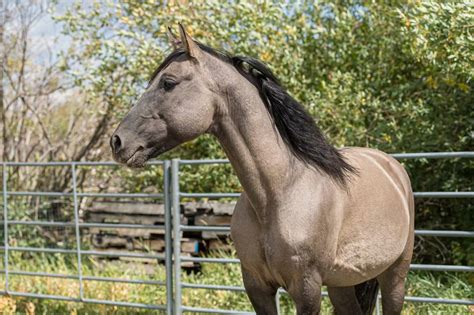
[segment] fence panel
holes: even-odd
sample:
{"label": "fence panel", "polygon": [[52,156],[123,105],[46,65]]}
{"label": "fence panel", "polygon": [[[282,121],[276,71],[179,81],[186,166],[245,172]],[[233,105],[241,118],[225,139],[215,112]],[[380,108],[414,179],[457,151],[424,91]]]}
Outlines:
{"label": "fence panel", "polygon": [[[197,284],[185,283],[181,281],[179,269],[182,262],[211,263],[225,264],[230,263],[240,263],[239,259],[223,258],[193,257],[180,256],[180,251],[176,246],[175,250],[175,286],[176,290],[180,294],[175,296],[175,311],[177,315],[185,312],[230,314],[249,314],[249,312],[234,310],[214,309],[194,307],[182,305],[181,292],[182,288],[202,289],[213,290],[226,290],[240,292],[246,291],[243,287],[236,286],[214,285]],[[172,161],[173,167],[173,179],[172,199],[175,204],[179,206],[181,198],[206,198],[210,199],[231,198],[238,198],[241,193],[214,193],[213,192],[205,193],[181,192],[179,188],[179,165],[191,165],[226,164],[230,162],[224,159],[218,160],[182,160],[176,159]],[[399,160],[406,159],[419,159],[470,158],[474,158],[474,152],[437,152],[433,153],[411,153],[393,154],[392,156]],[[474,266],[456,266],[442,265],[412,264],[410,269],[413,270],[467,272],[474,272]],[[411,302],[434,303],[446,304],[467,305],[474,305],[474,300],[449,299],[430,297],[423,297],[407,296],[404,301]],[[414,192],[415,198],[474,198],[474,192]],[[174,229],[175,233],[179,238],[180,232],[185,231],[230,232],[230,227],[216,226],[191,226],[181,225],[178,219],[175,223]],[[415,234],[421,236],[456,237],[465,237],[470,238],[474,237],[474,232],[470,231],[448,231],[416,230]],[[174,217],[179,217],[179,207],[172,207]],[[380,300],[381,298],[380,294],[377,300],[376,313],[380,314]],[[276,297],[278,302],[280,294],[287,294],[284,290],[280,289]],[[322,295],[327,297],[327,292],[323,292]],[[179,242],[174,243],[179,247]]]}
{"label": "fence panel", "polygon": [[[222,290],[238,292],[245,292],[243,286],[216,285],[187,283],[182,281],[181,276],[182,263],[189,262],[200,263],[239,264],[239,260],[235,258],[185,257],[181,249],[181,232],[219,232],[230,233],[230,226],[191,226],[180,224],[180,203],[182,198],[207,198],[211,199],[228,198],[238,198],[241,194],[232,192],[222,193],[180,192],[180,165],[228,164],[229,160],[175,160],[153,161],[150,165],[160,165],[163,169],[163,192],[151,194],[143,193],[98,193],[82,192],[77,190],[77,168],[83,166],[91,167],[98,166],[116,166],[115,162],[56,162],[42,163],[2,162],[3,230],[4,244],[0,248],[3,252],[3,268],[0,272],[5,276],[4,290],[0,294],[5,295],[75,302],[91,303],[127,307],[132,307],[164,311],[168,314],[180,314],[184,312],[231,314],[249,314],[249,312],[236,310],[212,309],[182,305],[182,289],[207,290]],[[100,223],[80,222],[79,209],[79,201],[81,197],[126,198],[136,199],[145,198],[161,199],[164,204],[164,225]],[[164,230],[165,244],[164,255],[149,253],[130,253],[121,251],[107,252],[81,249],[81,228],[142,229]],[[111,277],[102,277],[83,275],[83,256],[95,256],[143,258],[152,258],[165,262],[165,280],[124,279]],[[10,196],[31,196],[64,197],[72,199],[73,207],[73,222],[52,222],[44,221],[8,220],[8,201]],[[17,191],[10,191],[8,185],[8,169],[16,167],[59,167],[70,167],[72,180],[71,192]],[[166,287],[166,303],[162,305],[90,298],[85,296],[84,285],[88,281],[97,281],[117,283],[140,284],[162,286]],[[12,245],[9,241],[9,227],[15,225],[53,227],[68,227],[74,229],[75,241],[75,249],[26,247]],[[63,274],[47,272],[36,272],[20,270],[12,270],[9,261],[11,252],[15,251],[36,253],[77,255],[77,274]],[[19,292],[11,290],[10,276],[24,276],[69,279],[79,282],[79,292],[75,297],[27,292]],[[474,158],[474,152],[442,152],[438,153],[406,153],[392,155],[398,159],[433,159],[456,158]],[[415,230],[416,235],[431,237],[453,237],[474,238],[474,231],[457,231]],[[409,302],[437,303],[467,305],[474,305],[474,300],[447,299],[432,297],[407,296],[405,300]],[[411,270],[474,272],[474,266],[460,266],[412,264]],[[415,192],[415,198],[474,198],[474,192]],[[277,302],[281,294],[286,294],[285,290],[278,290]],[[377,302],[377,314],[380,308]],[[323,296],[327,296],[327,292],[323,292]]]}
{"label": "fence panel", "polygon": [[[34,163],[6,162],[2,163],[3,185],[2,189],[3,203],[3,214],[4,244],[0,248],[4,253],[4,265],[1,271],[5,277],[5,288],[0,294],[13,296],[99,304],[114,306],[139,308],[164,311],[168,314],[172,314],[173,300],[172,264],[171,203],[169,199],[170,161],[156,161],[149,164],[163,166],[163,193],[157,194],[102,193],[82,193],[77,191],[77,179],[76,172],[77,166],[113,166],[118,164],[111,162],[66,162]],[[136,198],[148,198],[161,199],[164,204],[164,225],[122,224],[98,223],[81,223],[79,216],[79,197]],[[163,230],[165,237],[165,255],[132,253],[118,251],[112,252],[104,252],[93,250],[81,250],[81,228],[94,228],[132,229],[150,229]],[[110,257],[153,258],[164,262],[166,279],[162,281],[138,279],[125,279],[121,278],[88,276],[83,275],[82,257],[86,255]],[[8,196],[31,196],[68,197],[73,199],[73,222],[55,222],[8,220]],[[47,167],[66,166],[71,168],[72,192],[14,192],[8,190],[8,167],[27,167]],[[87,298],[84,293],[84,285],[85,281],[99,281],[104,282],[164,286],[166,290],[166,304],[162,305],[130,302],[126,301],[115,301],[103,299]],[[75,234],[75,249],[45,248],[10,246],[8,233],[10,225],[44,226],[49,227],[73,227]],[[68,254],[77,255],[77,274],[60,274],[44,272],[35,272],[10,269],[9,256],[14,251],[35,253]],[[67,279],[77,280],[79,284],[79,291],[76,297],[26,292],[11,291],[9,284],[10,275]]]}

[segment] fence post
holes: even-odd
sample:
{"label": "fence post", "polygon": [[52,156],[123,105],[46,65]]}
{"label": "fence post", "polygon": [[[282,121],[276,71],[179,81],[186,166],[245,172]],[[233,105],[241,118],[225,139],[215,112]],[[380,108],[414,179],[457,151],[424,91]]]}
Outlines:
{"label": "fence post", "polygon": [[182,301],[181,294],[181,262],[180,258],[181,254],[181,238],[180,234],[181,230],[180,227],[181,223],[180,216],[180,199],[179,176],[179,159],[173,159],[171,162],[171,187],[172,199],[171,197],[173,216],[173,245],[174,267],[174,284],[175,288],[174,295],[174,315],[181,315],[181,305]]}
{"label": "fence post", "polygon": [[3,165],[3,217],[4,225],[4,251],[5,285],[5,292],[8,293],[9,289],[9,252],[8,229],[8,211],[7,188],[7,180],[8,176],[7,167],[7,163],[4,162]]}
{"label": "fence post", "polygon": [[172,262],[173,264],[172,255],[173,254],[172,247],[172,233],[171,226],[172,228],[171,215],[171,204],[170,200],[171,196],[170,185],[170,161],[165,159],[163,166],[164,181],[163,190],[164,202],[165,224],[165,260],[166,282],[166,309],[167,315],[172,315],[174,302],[173,297],[173,269]]}
{"label": "fence post", "polygon": [[73,162],[71,165],[72,176],[73,192],[74,214],[75,233],[76,239],[77,263],[79,283],[80,299],[82,302],[84,299],[84,291],[83,284],[82,269],[81,246],[80,230],[79,223],[79,210],[77,192],[76,168],[76,164]]}
{"label": "fence post", "polygon": [[275,301],[277,309],[277,315],[281,315],[280,304],[280,292],[278,289],[275,296]]}
{"label": "fence post", "polygon": [[380,315],[381,314],[380,305],[380,297],[379,293],[377,293],[376,306],[376,315]]}

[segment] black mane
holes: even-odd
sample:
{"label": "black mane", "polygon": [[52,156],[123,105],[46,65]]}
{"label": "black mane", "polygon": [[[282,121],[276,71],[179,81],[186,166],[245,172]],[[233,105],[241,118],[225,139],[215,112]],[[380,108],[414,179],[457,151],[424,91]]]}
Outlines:
{"label": "black mane", "polygon": [[[357,170],[346,161],[339,151],[329,143],[313,119],[301,104],[291,97],[268,67],[260,61],[254,58],[242,56],[232,56],[227,53],[219,51],[198,42],[199,47],[206,52],[222,60],[235,66],[244,77],[252,76],[256,80],[248,80],[256,85],[280,135],[290,150],[297,158],[327,174],[344,187],[351,174],[356,174]],[[184,52],[181,48],[172,52],[154,72],[150,80],[151,83],[158,73]]]}

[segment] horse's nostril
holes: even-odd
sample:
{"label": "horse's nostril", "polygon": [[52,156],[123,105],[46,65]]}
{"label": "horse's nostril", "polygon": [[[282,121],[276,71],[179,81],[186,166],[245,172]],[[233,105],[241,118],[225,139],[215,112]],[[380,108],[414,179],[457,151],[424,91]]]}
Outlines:
{"label": "horse's nostril", "polygon": [[117,135],[113,135],[111,141],[111,146],[114,153],[116,153],[120,150],[121,146],[121,140],[119,136]]}

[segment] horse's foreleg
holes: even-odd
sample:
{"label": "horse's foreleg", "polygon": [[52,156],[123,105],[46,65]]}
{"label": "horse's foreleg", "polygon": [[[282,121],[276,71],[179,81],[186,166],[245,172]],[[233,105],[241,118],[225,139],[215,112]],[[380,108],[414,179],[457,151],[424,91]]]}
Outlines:
{"label": "horse's foreleg", "polygon": [[363,313],[357,299],[355,292],[355,286],[349,287],[328,287],[328,292],[330,300],[334,308],[336,315],[343,315],[347,314],[352,315],[362,315]]}
{"label": "horse's foreleg", "polygon": [[288,289],[289,294],[295,302],[297,310],[297,315],[315,315],[320,313],[321,301],[321,287],[322,283],[321,278],[318,273],[312,273],[308,274],[304,274],[296,278],[293,282]]}
{"label": "horse's foreleg", "polygon": [[268,315],[277,315],[277,308],[275,298],[276,293],[278,288],[275,287],[255,277],[243,267],[242,269],[243,280],[246,292],[257,314]]}

